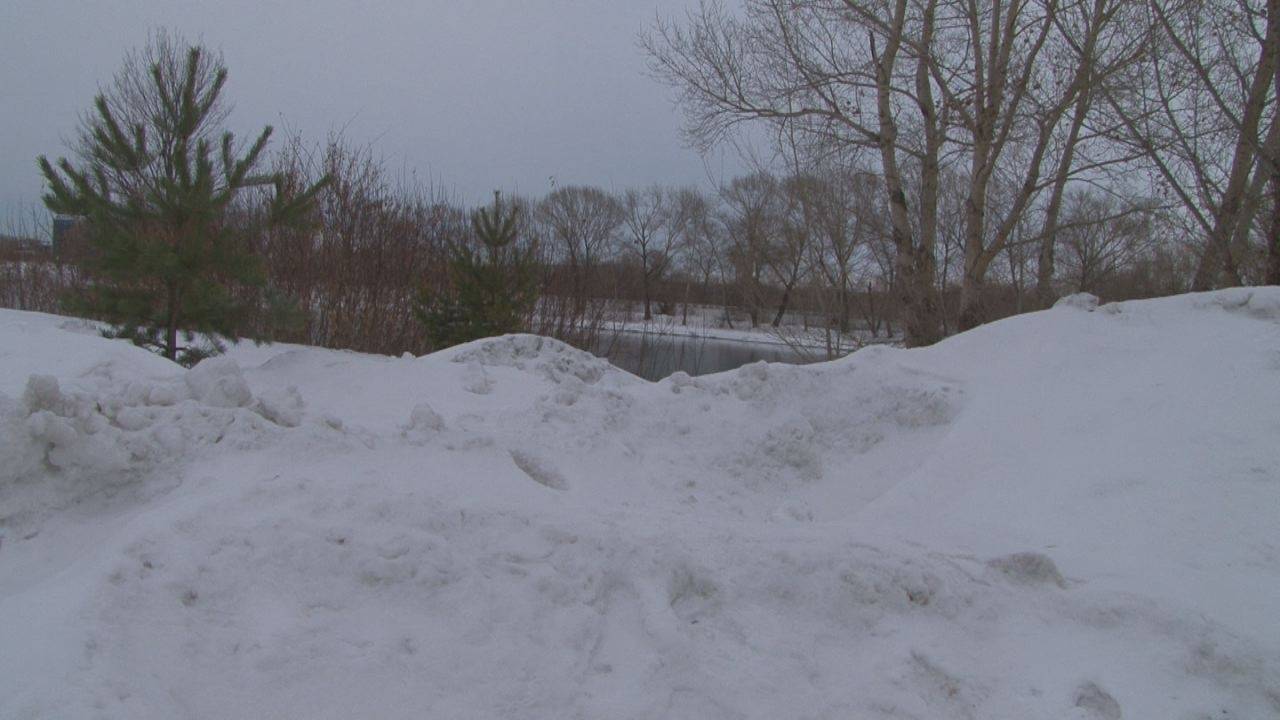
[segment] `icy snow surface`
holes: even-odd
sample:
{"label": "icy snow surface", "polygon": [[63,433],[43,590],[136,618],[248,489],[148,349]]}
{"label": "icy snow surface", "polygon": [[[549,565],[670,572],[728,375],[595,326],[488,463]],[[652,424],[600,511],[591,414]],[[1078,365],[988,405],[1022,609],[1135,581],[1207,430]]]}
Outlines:
{"label": "icy snow surface", "polygon": [[483,341],[422,358],[389,358],[292,346],[241,346],[188,372],[65,318],[0,310],[0,718],[790,718],[1247,719],[1280,716],[1280,288],[1265,288],[1108,305],[1078,296],[1050,311],[1006,319],[923,350],[866,349],[837,362],[801,367],[757,364],[724,374],[647,383],[556,341],[521,335]]}

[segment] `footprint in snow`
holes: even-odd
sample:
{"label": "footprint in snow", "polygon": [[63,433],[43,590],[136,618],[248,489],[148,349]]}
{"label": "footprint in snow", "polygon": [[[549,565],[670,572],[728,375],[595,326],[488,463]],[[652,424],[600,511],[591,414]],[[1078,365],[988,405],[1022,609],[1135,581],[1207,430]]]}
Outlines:
{"label": "footprint in snow", "polygon": [[1079,687],[1076,693],[1075,707],[1079,708],[1087,712],[1089,717],[1101,720],[1121,720],[1122,716],[1121,707],[1112,695],[1093,682],[1087,682]]}
{"label": "footprint in snow", "polygon": [[999,571],[1010,580],[1016,583],[1029,585],[1052,584],[1065,589],[1067,584],[1053,560],[1046,555],[1034,552],[1022,552],[994,559],[988,562],[989,566]]}
{"label": "footprint in snow", "polygon": [[549,488],[562,491],[567,489],[568,485],[564,476],[556,467],[544,459],[535,456],[523,450],[511,449],[509,453],[515,465],[530,478],[536,482]]}

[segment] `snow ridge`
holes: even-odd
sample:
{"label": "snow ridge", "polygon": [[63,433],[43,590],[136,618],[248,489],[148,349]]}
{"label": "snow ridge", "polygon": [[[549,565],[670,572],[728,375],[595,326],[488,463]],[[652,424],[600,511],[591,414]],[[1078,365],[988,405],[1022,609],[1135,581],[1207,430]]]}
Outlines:
{"label": "snow ridge", "polygon": [[242,347],[187,372],[153,364],[139,351],[63,328],[64,319],[0,311],[0,345],[21,337],[24,355],[0,355],[0,455],[0,717],[967,718],[1280,717],[1280,632],[1272,622],[1280,586],[1280,450],[1273,441],[1280,431],[1280,288],[1258,288],[1109,305],[1085,298],[983,327],[926,350],[865,349],[841,361],[806,367],[754,364],[728,373],[647,383],[557,341],[513,334],[418,358],[386,358],[300,347]]}

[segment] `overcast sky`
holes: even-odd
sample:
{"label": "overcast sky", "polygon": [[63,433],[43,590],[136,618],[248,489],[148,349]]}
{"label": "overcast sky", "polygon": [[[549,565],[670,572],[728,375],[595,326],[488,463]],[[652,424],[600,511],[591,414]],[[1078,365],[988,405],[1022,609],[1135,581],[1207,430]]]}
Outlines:
{"label": "overcast sky", "polygon": [[340,128],[353,142],[372,142],[391,170],[413,172],[471,203],[483,200],[493,188],[539,195],[556,185],[588,183],[616,189],[657,182],[701,185],[741,167],[731,155],[703,159],[684,146],[679,135],[680,117],[669,89],[648,77],[636,36],[657,14],[681,16],[691,0],[290,0],[206,0],[202,2],[163,0],[3,0],[0,4],[0,215],[38,203],[42,186],[34,161],[38,154],[60,155],[99,86],[108,82],[128,48],[144,45],[150,29],[163,26],[222,51],[230,73],[225,95],[235,107],[231,125],[242,137],[268,124],[297,130],[315,141]]}

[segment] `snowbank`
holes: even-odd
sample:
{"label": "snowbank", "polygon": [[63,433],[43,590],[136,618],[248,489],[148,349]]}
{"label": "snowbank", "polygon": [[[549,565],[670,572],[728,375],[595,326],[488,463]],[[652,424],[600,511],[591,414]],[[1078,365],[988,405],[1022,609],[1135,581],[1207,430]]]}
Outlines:
{"label": "snowbank", "polygon": [[387,358],[293,346],[244,347],[185,372],[61,318],[0,311],[0,717],[1017,718],[1280,717],[1280,524],[1280,290],[1270,287],[1110,305],[1079,297],[1052,310],[998,322],[924,350],[866,349],[840,361],[810,366],[754,365],[724,374],[647,383],[551,339],[509,335],[421,358]]}

